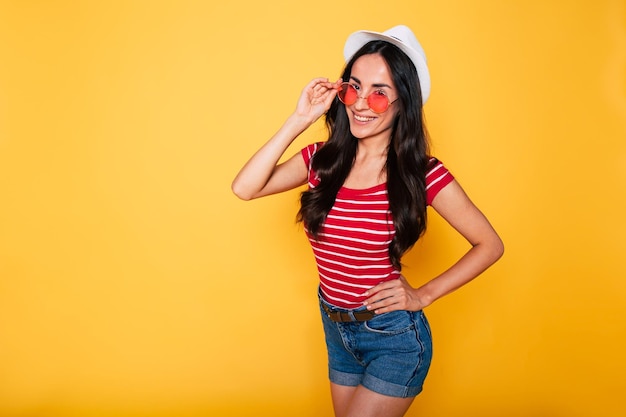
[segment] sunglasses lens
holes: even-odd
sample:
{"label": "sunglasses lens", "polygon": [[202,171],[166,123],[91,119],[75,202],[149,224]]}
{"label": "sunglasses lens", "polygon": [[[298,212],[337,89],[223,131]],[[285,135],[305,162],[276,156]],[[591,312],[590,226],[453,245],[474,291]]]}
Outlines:
{"label": "sunglasses lens", "polygon": [[341,102],[342,102],[346,105],[351,105],[355,103],[358,97],[357,90],[352,85],[348,83],[341,84],[341,90],[338,92],[338,96]]}
{"label": "sunglasses lens", "polygon": [[[382,113],[386,111],[390,103],[387,96],[383,93],[379,91],[373,91],[367,98],[367,103],[371,110],[377,113]],[[351,83],[343,83],[339,92],[338,93],[338,97],[341,102],[348,106],[353,105],[359,99],[358,91]]]}
{"label": "sunglasses lens", "polygon": [[389,101],[386,95],[380,92],[375,91],[370,94],[367,98],[368,104],[371,110],[377,113],[381,113],[388,109]]}

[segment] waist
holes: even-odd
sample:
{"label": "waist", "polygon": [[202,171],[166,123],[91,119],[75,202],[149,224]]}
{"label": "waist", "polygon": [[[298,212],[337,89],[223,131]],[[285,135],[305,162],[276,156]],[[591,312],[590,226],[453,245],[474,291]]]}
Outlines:
{"label": "waist", "polygon": [[360,311],[350,310],[345,311],[332,309],[325,304],[322,304],[322,308],[329,318],[334,322],[362,322],[370,320],[375,316],[374,312],[367,310]]}
{"label": "waist", "polygon": [[346,310],[352,310],[360,308],[368,297],[362,294],[368,289],[370,289],[383,282],[394,280],[400,278],[400,273],[388,274],[384,278],[368,279],[345,279],[341,280],[337,279],[330,280],[325,276],[320,274],[319,292],[322,299],[328,303],[331,307],[335,307]]}
{"label": "waist", "polygon": [[371,320],[375,315],[374,311],[369,311],[364,306],[353,309],[348,309],[335,306],[324,299],[323,295],[320,290],[318,294],[321,307],[328,317],[335,322],[359,322]]}

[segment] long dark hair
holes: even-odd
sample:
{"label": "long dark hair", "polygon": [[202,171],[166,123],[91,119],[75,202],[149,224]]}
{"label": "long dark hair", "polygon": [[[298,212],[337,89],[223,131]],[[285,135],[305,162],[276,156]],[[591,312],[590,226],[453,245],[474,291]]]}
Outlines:
{"label": "long dark hair", "polygon": [[[413,246],[426,229],[426,183],[425,179],[429,158],[428,136],[423,117],[421,89],[416,69],[409,57],[392,44],[382,41],[372,41],[363,46],[348,62],[342,75],[343,81],[349,81],[354,62],[363,55],[380,54],[391,70],[392,79],[398,93],[398,99],[394,104],[399,106],[392,128],[391,139],[387,154],[386,166],[388,198],[395,229],[395,235],[389,246],[390,259],[394,267],[401,271],[401,256]],[[312,168],[320,179],[319,185],[302,193],[298,221],[302,221],[314,238],[318,238],[327,215],[333,206],[337,194],[351,170],[356,155],[358,139],[352,136],[345,106],[336,98],[326,114],[326,124],[329,131],[329,139],[316,153],[312,162]]]}

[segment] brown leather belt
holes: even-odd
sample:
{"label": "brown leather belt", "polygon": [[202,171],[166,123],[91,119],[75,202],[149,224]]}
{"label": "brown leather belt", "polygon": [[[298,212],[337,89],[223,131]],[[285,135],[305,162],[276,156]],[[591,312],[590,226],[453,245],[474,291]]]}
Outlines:
{"label": "brown leather belt", "polygon": [[322,307],[331,320],[335,322],[354,322],[367,321],[373,318],[376,314],[372,311],[349,312],[333,310],[326,305],[322,303]]}

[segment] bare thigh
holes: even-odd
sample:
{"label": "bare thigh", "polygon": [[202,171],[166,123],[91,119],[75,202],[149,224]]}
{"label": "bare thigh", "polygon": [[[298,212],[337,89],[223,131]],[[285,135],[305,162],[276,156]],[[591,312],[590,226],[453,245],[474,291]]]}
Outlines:
{"label": "bare thigh", "polygon": [[331,383],[331,394],[335,413],[335,417],[402,417],[406,412],[414,400],[414,397],[406,398],[401,398],[386,396],[372,391],[360,385],[356,387],[343,386]]}

